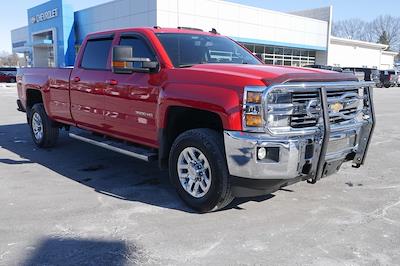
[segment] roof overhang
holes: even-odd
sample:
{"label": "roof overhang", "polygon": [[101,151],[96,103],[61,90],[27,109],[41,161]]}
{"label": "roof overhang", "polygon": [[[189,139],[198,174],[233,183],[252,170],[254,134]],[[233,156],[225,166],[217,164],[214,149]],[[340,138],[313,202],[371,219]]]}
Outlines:
{"label": "roof overhang", "polygon": [[382,54],[388,55],[395,56],[399,54],[398,52],[390,51],[383,51]]}
{"label": "roof overhang", "polygon": [[387,45],[376,43],[362,41],[350,39],[342,38],[331,36],[331,43],[335,44],[339,44],[353,46],[357,46],[371,48],[379,50],[384,50],[388,48],[389,46]]}

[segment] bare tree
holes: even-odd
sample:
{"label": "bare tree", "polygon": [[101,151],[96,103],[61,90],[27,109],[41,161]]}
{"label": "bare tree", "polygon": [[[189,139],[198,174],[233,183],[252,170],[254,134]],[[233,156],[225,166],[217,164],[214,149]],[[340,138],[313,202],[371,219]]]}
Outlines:
{"label": "bare tree", "polygon": [[1,52],[0,53],[0,66],[17,66],[21,65],[21,64],[24,59],[25,58],[21,58],[16,54],[15,53],[11,54],[3,51]]}
{"label": "bare tree", "polygon": [[389,15],[383,15],[385,16],[380,16],[373,21],[372,24],[372,29],[374,33],[377,37],[378,41],[381,40],[385,39],[384,41],[392,48],[390,49],[399,50],[400,46],[400,18],[398,17],[393,17]]}
{"label": "bare tree", "polygon": [[348,19],[350,20],[345,20],[339,21],[333,24],[332,30],[332,34],[335,36],[350,39],[366,41],[370,41],[368,42],[374,41],[374,37],[375,37],[372,33],[371,28],[371,24],[366,22],[359,19]]}
{"label": "bare tree", "polygon": [[394,17],[387,15],[383,15],[375,19],[371,22],[366,22],[362,20],[358,19],[352,19],[339,21],[334,23],[332,29],[332,33],[334,36],[351,39],[388,44],[392,50],[398,51],[400,48],[400,17]]}

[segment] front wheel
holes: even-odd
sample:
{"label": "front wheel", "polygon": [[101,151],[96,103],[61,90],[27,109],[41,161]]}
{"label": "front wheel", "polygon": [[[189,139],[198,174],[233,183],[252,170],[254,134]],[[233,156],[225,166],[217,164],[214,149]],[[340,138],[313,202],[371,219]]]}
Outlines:
{"label": "front wheel", "polygon": [[184,132],[175,140],[170,152],[169,165],[170,178],[171,182],[175,187],[179,195],[187,205],[199,212],[205,212],[220,209],[226,206],[233,200],[228,171],[225,158],[224,147],[222,136],[215,131],[210,129],[195,129]]}
{"label": "front wheel", "polygon": [[59,128],[53,125],[52,120],[48,117],[44,108],[43,104],[39,103],[34,105],[30,111],[28,116],[28,120],[30,127],[33,140],[38,147],[43,148],[48,148],[52,147],[56,144],[59,134]]}

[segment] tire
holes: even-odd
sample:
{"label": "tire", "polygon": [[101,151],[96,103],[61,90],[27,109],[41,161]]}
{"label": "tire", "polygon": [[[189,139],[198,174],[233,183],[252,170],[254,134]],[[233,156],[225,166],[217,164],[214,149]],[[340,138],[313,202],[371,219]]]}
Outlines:
{"label": "tire", "polygon": [[[195,210],[202,213],[221,209],[227,206],[234,198],[232,194],[228,170],[225,157],[224,146],[223,140],[221,135],[215,131],[210,129],[193,129],[185,132],[178,136],[174,142],[171,149],[169,159],[169,173],[171,182],[184,202],[190,207]],[[193,177],[197,167],[195,162],[203,166],[202,173],[197,174],[195,182]],[[190,163],[187,159],[191,159],[190,152],[197,158]],[[178,173],[178,162],[181,166]],[[190,186],[189,191],[193,189],[193,193],[187,191]],[[191,180],[196,183],[188,184]],[[183,176],[187,175],[187,178],[179,178]],[[187,169],[181,168],[182,167],[187,167]]]}
{"label": "tire", "polygon": [[9,83],[15,83],[17,81],[13,78],[12,77],[9,81]]}
{"label": "tire", "polygon": [[44,104],[40,103],[33,106],[28,113],[28,122],[31,130],[31,134],[34,142],[39,148],[49,148],[55,146],[59,135],[59,128],[54,126],[52,121],[47,115],[43,105]]}
{"label": "tire", "polygon": [[385,89],[386,88],[390,88],[391,85],[389,84],[384,84]]}

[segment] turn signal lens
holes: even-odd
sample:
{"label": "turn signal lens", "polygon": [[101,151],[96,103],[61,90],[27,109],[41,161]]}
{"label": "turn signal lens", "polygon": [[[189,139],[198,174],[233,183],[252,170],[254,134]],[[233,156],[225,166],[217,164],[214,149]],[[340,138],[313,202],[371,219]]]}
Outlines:
{"label": "turn signal lens", "polygon": [[248,93],[247,91],[247,103],[261,104],[262,100],[262,93],[260,92],[253,92],[249,91]]}
{"label": "turn signal lens", "polygon": [[251,127],[262,127],[263,125],[262,120],[262,116],[260,115],[246,114],[246,126]]}
{"label": "turn signal lens", "polygon": [[127,63],[125,62],[117,61],[113,61],[112,64],[113,67],[121,68],[125,68],[127,67]]}

